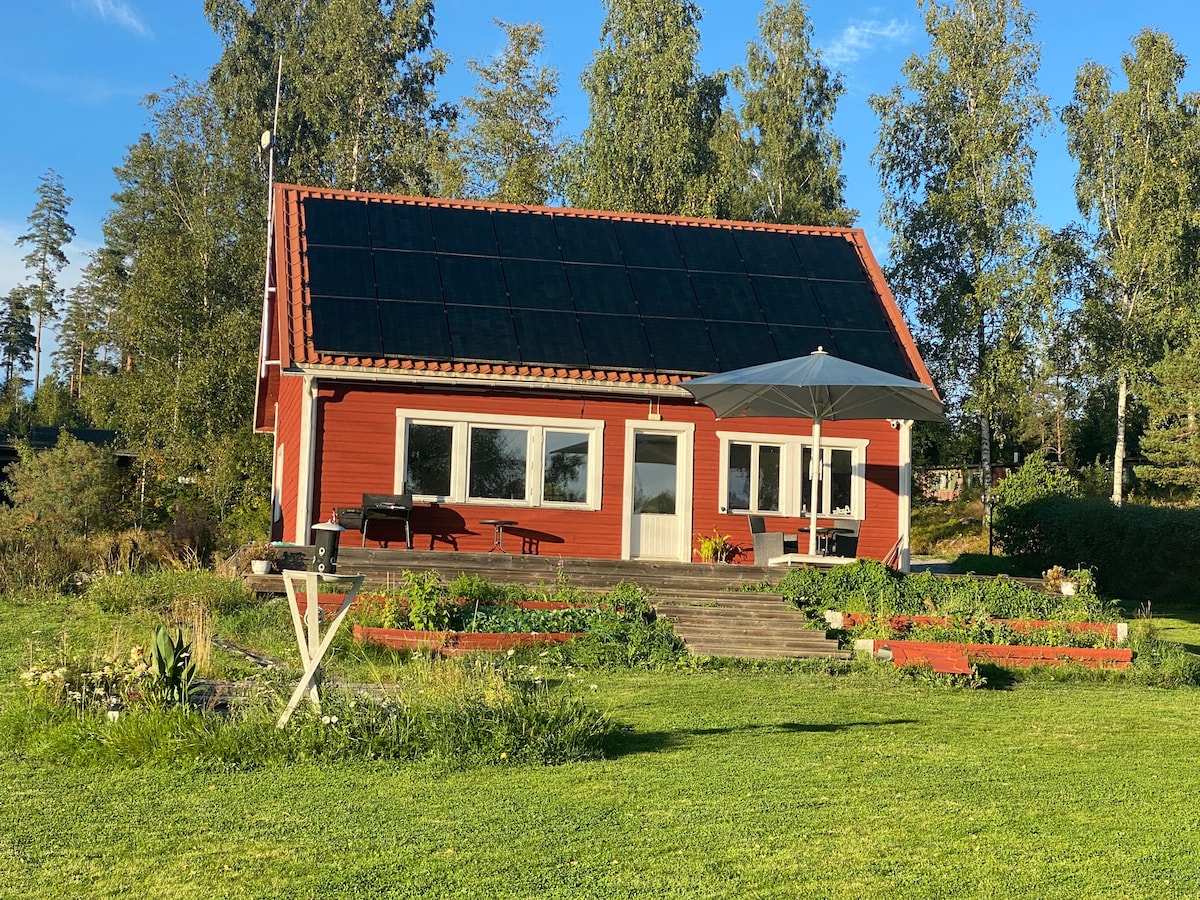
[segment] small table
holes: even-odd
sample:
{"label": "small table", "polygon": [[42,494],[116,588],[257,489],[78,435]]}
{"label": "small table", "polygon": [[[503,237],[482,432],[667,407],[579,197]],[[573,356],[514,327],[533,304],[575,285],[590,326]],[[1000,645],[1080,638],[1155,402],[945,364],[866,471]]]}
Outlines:
{"label": "small table", "polygon": [[493,552],[498,550],[502,553],[508,553],[503,547],[502,542],[504,528],[508,526],[515,526],[519,523],[514,520],[491,519],[487,520],[480,520],[480,525],[491,525],[494,530],[492,547],[487,552]]}
{"label": "small table", "polygon": [[[838,535],[851,535],[855,532],[851,529],[835,526],[820,526],[816,529],[818,554],[822,556],[830,555],[832,539]],[[810,532],[810,528],[806,526],[799,529],[799,533],[806,535]]]}

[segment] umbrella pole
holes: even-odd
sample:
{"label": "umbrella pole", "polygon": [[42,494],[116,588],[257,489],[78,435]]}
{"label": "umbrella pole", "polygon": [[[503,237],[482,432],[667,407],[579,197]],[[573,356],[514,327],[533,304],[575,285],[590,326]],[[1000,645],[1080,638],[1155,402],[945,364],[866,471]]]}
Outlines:
{"label": "umbrella pole", "polygon": [[820,446],[821,418],[814,418],[813,423],[810,471],[811,487],[810,512],[809,544],[808,555],[816,555],[817,538],[819,485],[821,472]]}

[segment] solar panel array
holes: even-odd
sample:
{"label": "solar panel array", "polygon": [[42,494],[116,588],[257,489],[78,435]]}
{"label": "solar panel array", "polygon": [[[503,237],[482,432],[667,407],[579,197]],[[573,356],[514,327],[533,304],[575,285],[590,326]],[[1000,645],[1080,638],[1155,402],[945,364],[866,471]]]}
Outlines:
{"label": "solar panel array", "polygon": [[561,214],[530,213],[312,197],[303,201],[313,347],[327,354],[686,374],[709,373],[809,354],[819,345],[837,356],[907,377],[912,375],[853,244],[841,237],[740,229],[719,225],[662,224]]}

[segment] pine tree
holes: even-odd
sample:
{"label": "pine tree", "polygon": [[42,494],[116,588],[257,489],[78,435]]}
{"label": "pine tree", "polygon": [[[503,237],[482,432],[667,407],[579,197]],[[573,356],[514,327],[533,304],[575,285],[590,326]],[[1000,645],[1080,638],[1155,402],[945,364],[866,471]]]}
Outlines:
{"label": "pine tree", "polygon": [[13,397],[19,396],[22,387],[20,374],[31,365],[37,344],[33,325],[31,299],[32,289],[28,286],[19,286],[12,289],[0,301],[0,364],[4,372],[4,392]]}
{"label": "pine tree", "polygon": [[36,193],[39,199],[28,219],[29,230],[17,239],[17,246],[25,245],[30,248],[23,261],[32,278],[28,297],[35,321],[34,384],[40,384],[43,328],[55,319],[64,294],[57,282],[57,276],[68,263],[65,248],[75,236],[75,229],[66,221],[71,199],[66,193],[61,177],[51,168],[40,178]]}
{"label": "pine tree", "polygon": [[1200,344],[1193,343],[1185,350],[1169,352],[1152,370],[1152,380],[1144,390],[1144,399],[1149,412],[1149,425],[1140,438],[1140,449],[1149,464],[1136,466],[1134,472],[1138,478],[1173,492],[1181,493],[1192,501],[1200,499]]}
{"label": "pine tree", "polygon": [[812,26],[802,0],[768,0],[759,18],[760,41],[749,44],[746,65],[735,70],[732,78],[741,97],[740,124],[746,154],[738,163],[733,177],[744,184],[732,213],[737,218],[784,223],[847,226],[853,223],[856,213],[844,206],[844,178],[839,168],[844,144],[832,133],[832,119],[844,88],[840,74],[830,72],[812,46]]}

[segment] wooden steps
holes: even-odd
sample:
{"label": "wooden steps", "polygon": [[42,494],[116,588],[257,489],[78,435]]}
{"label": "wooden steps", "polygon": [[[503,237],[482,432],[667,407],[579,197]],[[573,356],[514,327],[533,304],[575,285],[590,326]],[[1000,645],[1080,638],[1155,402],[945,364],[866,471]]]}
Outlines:
{"label": "wooden steps", "polygon": [[780,595],[767,593],[735,593],[698,590],[672,592],[660,592],[655,598],[655,608],[658,614],[671,622],[677,634],[683,639],[693,656],[725,656],[751,658],[800,658],[823,657],[849,658],[850,652],[839,649],[836,641],[828,638],[825,632],[808,628],[804,615],[784,602]]}

